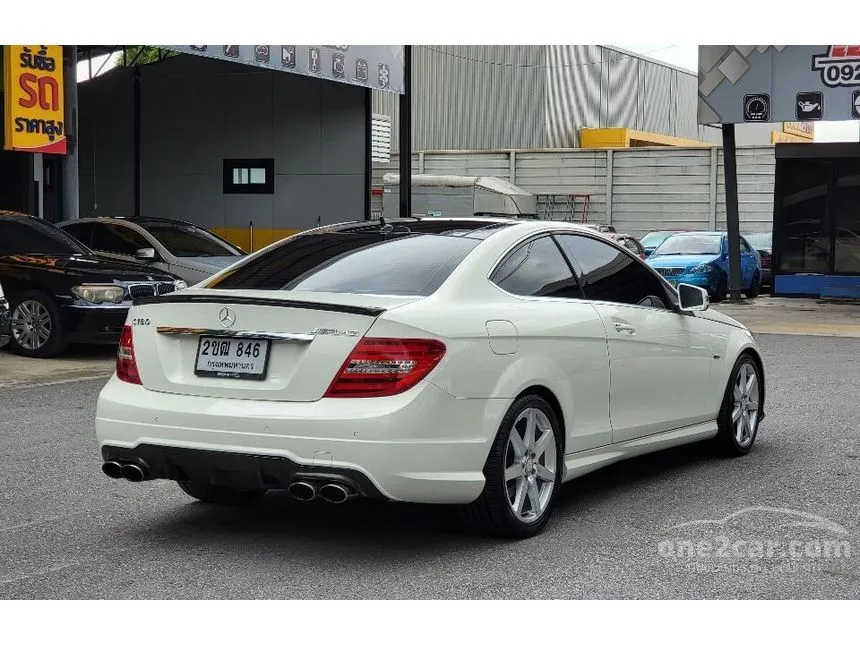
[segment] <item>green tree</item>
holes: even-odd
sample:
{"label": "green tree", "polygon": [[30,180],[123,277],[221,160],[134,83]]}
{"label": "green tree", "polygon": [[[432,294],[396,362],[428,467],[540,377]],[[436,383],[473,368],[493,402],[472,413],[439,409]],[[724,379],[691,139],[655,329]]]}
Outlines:
{"label": "green tree", "polygon": [[[116,61],[117,66],[127,67],[133,65],[142,65],[158,61],[159,59],[159,48],[153,46],[137,45],[135,46],[127,46],[124,53],[120,53]],[[175,56],[177,52],[162,49],[160,55],[162,59],[168,57]]]}

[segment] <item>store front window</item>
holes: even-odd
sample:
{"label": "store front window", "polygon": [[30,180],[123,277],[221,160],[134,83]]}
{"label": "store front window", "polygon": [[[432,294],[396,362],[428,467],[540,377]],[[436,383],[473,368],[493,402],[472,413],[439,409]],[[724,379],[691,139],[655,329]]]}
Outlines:
{"label": "store front window", "polygon": [[830,162],[815,160],[793,160],[784,169],[781,220],[782,224],[778,233],[781,244],[780,271],[791,273],[830,273],[830,220],[827,206],[828,188],[832,174]]}
{"label": "store front window", "polygon": [[835,273],[853,273],[860,274],[860,160],[840,160],[838,173],[835,204],[835,224],[834,269]]}

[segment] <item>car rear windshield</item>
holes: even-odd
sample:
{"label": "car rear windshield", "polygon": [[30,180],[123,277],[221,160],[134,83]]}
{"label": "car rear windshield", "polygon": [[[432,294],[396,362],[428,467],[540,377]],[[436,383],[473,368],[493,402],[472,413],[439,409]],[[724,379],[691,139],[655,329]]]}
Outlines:
{"label": "car rear windshield", "polygon": [[721,237],[718,235],[674,235],[661,244],[654,252],[654,256],[663,255],[716,255],[720,253],[721,243]]}
{"label": "car rear windshield", "polygon": [[451,230],[430,234],[401,227],[384,233],[378,227],[363,227],[352,231],[331,231],[298,235],[274,246],[263,254],[244,262],[209,284],[207,288],[230,289],[289,290],[338,293],[428,296],[440,287],[458,265],[486,236],[472,230]]}

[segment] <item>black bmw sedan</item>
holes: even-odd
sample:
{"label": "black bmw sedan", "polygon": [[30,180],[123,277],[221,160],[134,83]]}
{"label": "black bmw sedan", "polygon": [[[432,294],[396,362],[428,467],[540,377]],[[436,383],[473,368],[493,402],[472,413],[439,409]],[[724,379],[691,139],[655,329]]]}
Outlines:
{"label": "black bmw sedan", "polygon": [[135,298],[164,294],[186,286],[184,282],[168,273],[143,268],[139,265],[100,258],[70,235],[52,224],[30,216],[8,211],[0,211],[0,281],[9,304],[11,329],[9,344],[12,351],[25,356],[44,358],[58,355],[70,344],[80,343],[93,344],[118,342],[130,306]]}

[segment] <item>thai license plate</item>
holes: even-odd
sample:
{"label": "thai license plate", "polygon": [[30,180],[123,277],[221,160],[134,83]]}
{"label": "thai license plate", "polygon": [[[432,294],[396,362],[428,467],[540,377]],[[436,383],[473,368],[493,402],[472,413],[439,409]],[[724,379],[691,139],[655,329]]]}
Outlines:
{"label": "thai license plate", "polygon": [[194,374],[200,377],[264,380],[266,376],[271,340],[203,336],[199,339]]}

